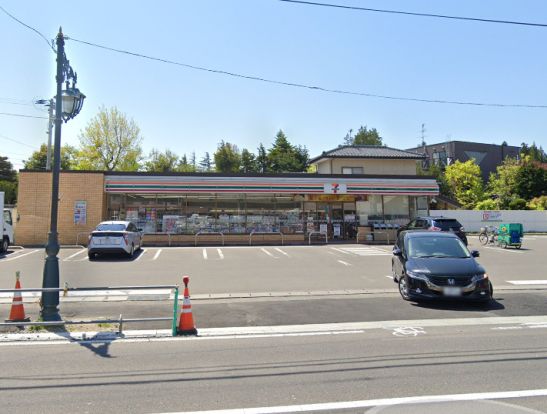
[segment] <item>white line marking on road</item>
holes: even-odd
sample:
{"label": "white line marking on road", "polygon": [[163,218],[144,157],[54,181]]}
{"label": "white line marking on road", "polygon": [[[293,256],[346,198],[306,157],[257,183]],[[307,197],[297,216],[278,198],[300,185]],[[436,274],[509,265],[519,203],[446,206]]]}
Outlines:
{"label": "white line marking on road", "polygon": [[23,257],[37,252],[41,250],[39,249],[38,249],[25,253],[19,255],[14,257],[10,257],[0,260],[0,263],[16,260]]}
{"label": "white line marking on road", "polygon": [[207,252],[205,248],[203,248],[202,255],[203,253],[203,257],[206,261],[208,258]]}
{"label": "white line marking on road", "polygon": [[162,249],[159,249],[154,256],[152,260],[155,260],[153,261],[157,260],[160,255],[162,251]]}
{"label": "white line marking on road", "polygon": [[385,277],[393,280],[395,278],[391,275],[386,275]]}
{"label": "white line marking on road", "polygon": [[515,285],[547,285],[547,280],[521,280],[517,281],[506,281],[509,283]]}
{"label": "white line marking on road", "polygon": [[[215,410],[184,412],[184,414],[250,414],[284,413],[307,412],[330,410],[342,410],[383,406],[388,406],[433,403],[453,402],[458,401],[472,401],[534,397],[547,396],[547,389],[537,389],[533,390],[525,390],[493,392],[458,394],[414,396],[405,397],[336,402],[320,403],[278,406]],[[183,414],[183,412],[172,412],[171,414]]]}
{"label": "white line marking on road", "polygon": [[521,254],[524,252],[516,249],[514,250],[510,248],[506,248],[506,249],[499,247],[493,247],[483,246],[483,248],[495,251],[502,252],[507,252]]}
{"label": "white line marking on road", "polygon": [[224,256],[221,249],[219,248],[217,248],[218,256],[219,254],[220,259],[224,259]]}
{"label": "white line marking on road", "polygon": [[421,327],[414,327],[407,326],[403,327],[398,327],[394,329],[393,330],[392,334],[395,336],[401,337],[410,336],[417,336],[421,334],[426,334],[425,330]]}
{"label": "white line marking on road", "polygon": [[88,250],[84,248],[82,248],[82,249],[68,257],[63,260],[64,261],[68,261],[72,258],[78,255],[79,255],[84,252]]}
{"label": "white line marking on road", "polygon": [[290,257],[289,254],[279,248],[275,248],[275,250],[288,257]]}
{"label": "white line marking on road", "polygon": [[141,253],[139,254],[135,260],[135,261],[139,261],[142,257],[147,251],[147,249],[142,249]]}
{"label": "white line marking on road", "polygon": [[342,253],[347,255],[351,255],[351,253],[338,248],[331,247],[331,249]]}
{"label": "white line marking on road", "polygon": [[336,261],[346,266],[351,266],[351,264],[341,260],[338,260]]}
{"label": "white line marking on road", "polygon": [[275,259],[279,258],[268,251],[264,248],[260,248],[262,249],[260,250],[269,256],[273,258],[277,258]]}

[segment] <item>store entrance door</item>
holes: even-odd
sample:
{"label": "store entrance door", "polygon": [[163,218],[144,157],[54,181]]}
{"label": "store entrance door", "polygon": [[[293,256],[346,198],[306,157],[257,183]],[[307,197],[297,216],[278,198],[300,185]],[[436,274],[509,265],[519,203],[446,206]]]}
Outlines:
{"label": "store entrance door", "polygon": [[347,202],[343,203],[331,203],[329,206],[329,220],[330,224],[329,229],[329,238],[333,241],[345,241],[354,239],[356,234],[356,218],[355,203],[350,203]]}

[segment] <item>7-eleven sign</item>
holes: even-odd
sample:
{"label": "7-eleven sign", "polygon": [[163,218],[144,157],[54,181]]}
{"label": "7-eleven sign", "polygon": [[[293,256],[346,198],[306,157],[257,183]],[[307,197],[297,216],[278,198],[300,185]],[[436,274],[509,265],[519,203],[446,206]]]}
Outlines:
{"label": "7-eleven sign", "polygon": [[346,184],[336,183],[328,183],[324,184],[324,193],[327,194],[347,194],[347,188]]}

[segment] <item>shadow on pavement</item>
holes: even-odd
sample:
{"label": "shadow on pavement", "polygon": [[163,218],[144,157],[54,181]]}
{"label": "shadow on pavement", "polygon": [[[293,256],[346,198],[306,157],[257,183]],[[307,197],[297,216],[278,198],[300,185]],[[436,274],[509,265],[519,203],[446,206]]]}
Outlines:
{"label": "shadow on pavement", "polygon": [[505,309],[505,306],[497,300],[495,298],[486,304],[480,303],[467,303],[448,301],[444,300],[425,302],[427,301],[417,302],[413,302],[412,305],[417,307],[424,308],[440,310],[459,311],[480,311],[485,312],[501,310]]}

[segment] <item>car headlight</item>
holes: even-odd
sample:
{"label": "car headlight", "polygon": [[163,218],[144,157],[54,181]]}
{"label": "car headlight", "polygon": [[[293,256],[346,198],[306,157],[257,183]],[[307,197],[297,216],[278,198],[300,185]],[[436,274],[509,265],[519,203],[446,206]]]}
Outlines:
{"label": "car headlight", "polygon": [[477,274],[472,277],[472,282],[476,283],[482,281],[486,279],[488,279],[488,277],[486,273],[482,274]]}
{"label": "car headlight", "polygon": [[423,273],[411,272],[407,272],[407,275],[412,278],[415,279],[421,280],[425,282],[429,282],[429,280],[426,275],[422,274]]}

